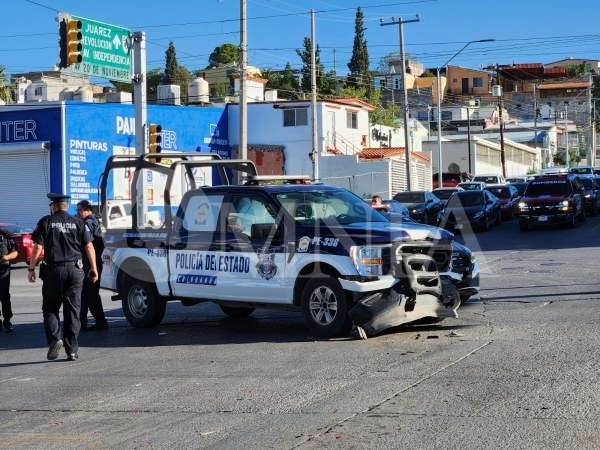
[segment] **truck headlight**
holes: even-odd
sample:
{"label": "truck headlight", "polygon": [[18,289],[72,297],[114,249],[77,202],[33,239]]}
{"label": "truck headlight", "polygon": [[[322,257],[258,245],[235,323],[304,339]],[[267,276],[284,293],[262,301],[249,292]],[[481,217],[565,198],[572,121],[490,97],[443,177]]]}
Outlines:
{"label": "truck headlight", "polygon": [[383,248],[370,246],[366,247],[358,246],[351,247],[351,257],[356,268],[360,275],[367,277],[374,276],[383,276]]}

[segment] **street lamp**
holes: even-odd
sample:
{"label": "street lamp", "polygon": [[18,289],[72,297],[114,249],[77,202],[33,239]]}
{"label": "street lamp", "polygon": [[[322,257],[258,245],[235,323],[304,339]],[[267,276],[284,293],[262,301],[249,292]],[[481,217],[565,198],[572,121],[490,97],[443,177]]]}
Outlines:
{"label": "street lamp", "polygon": [[438,148],[438,187],[443,187],[442,164],[442,152],[441,129],[442,125],[441,114],[441,83],[440,76],[441,68],[446,66],[465,49],[465,48],[474,43],[492,42],[496,39],[482,39],[468,42],[444,64],[436,69],[437,87],[437,128],[438,134],[437,138]]}

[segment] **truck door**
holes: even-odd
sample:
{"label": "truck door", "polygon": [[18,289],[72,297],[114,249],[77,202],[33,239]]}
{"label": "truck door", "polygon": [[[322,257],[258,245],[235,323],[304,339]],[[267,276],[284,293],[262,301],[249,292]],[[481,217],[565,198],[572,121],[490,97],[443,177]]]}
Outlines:
{"label": "truck door", "polygon": [[183,298],[195,298],[243,301],[277,302],[291,301],[291,290],[283,281],[286,260],[284,240],[280,233],[275,234],[277,213],[267,200],[256,193],[239,191],[241,193],[195,194],[179,212],[175,221],[169,258],[171,287],[175,296]]}

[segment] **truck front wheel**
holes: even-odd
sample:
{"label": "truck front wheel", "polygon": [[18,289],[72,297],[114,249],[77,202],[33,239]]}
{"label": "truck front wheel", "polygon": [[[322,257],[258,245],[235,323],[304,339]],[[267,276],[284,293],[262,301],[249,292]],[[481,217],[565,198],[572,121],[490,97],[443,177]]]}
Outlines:
{"label": "truck front wheel", "polygon": [[131,325],[137,328],[147,328],[156,326],[161,322],[165,314],[166,308],[166,302],[159,297],[155,287],[151,283],[128,276],[125,281],[123,289],[121,293],[123,311],[126,318]]}
{"label": "truck front wheel", "polygon": [[326,337],[334,337],[349,332],[351,325],[351,321],[348,315],[348,303],[345,293],[337,280],[329,275],[320,274],[312,277],[306,284],[302,292],[301,305],[305,323],[308,328],[315,336]]}

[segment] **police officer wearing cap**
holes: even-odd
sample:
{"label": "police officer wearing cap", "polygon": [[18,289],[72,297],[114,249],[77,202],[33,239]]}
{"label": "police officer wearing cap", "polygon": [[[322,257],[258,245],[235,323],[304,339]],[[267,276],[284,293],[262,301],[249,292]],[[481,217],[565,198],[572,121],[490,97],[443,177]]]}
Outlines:
{"label": "police officer wearing cap", "polygon": [[[40,266],[40,277],[43,281],[42,292],[42,307],[45,332],[48,346],[47,359],[53,360],[57,357],[64,346],[69,361],[78,360],[78,337],[80,329],[81,294],[84,276],[82,257],[84,251],[90,263],[91,267],[87,275],[93,283],[98,277],[94,248],[92,244],[93,237],[81,219],[68,214],[68,195],[49,193],[50,202],[52,214],[41,218],[32,234],[34,246],[28,272],[28,282],[36,282],[35,267],[39,256],[44,249],[44,259]],[[63,324],[62,337],[59,312],[63,306]]]}

